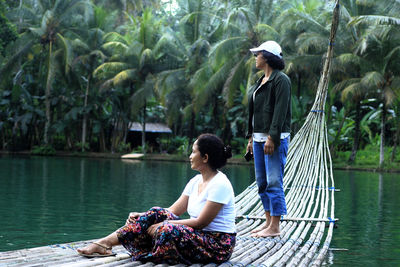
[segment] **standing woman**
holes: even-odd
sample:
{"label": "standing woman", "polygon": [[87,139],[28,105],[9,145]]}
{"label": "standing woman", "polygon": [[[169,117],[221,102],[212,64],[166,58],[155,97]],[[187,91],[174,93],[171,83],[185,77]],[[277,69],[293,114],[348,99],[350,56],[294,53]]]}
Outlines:
{"label": "standing woman", "polygon": [[282,71],[285,66],[280,45],[274,41],[267,41],[256,48],[250,49],[256,58],[256,68],[262,70],[264,74],[251,89],[248,96],[249,102],[248,140],[247,151],[251,152],[254,156],[255,164],[255,174],[261,200],[265,211],[266,223],[252,231],[252,236],[257,237],[271,237],[280,235],[280,229],[279,225],[281,215],[287,214],[283,185],[283,178],[284,170],[290,137],[291,113],[291,83],[289,78]]}
{"label": "standing woman", "polygon": [[[235,217],[234,194],[232,186],[227,177],[218,169],[226,165],[227,159],[232,156],[230,147],[225,145],[217,136],[210,134],[201,134],[193,145],[190,157],[191,168],[200,173],[189,181],[180,197],[168,208],[154,207],[144,213],[131,212],[125,225],[109,235],[83,248],[77,250],[80,255],[88,257],[113,256],[112,247],[121,244],[130,252],[133,260],[158,263],[167,263],[171,265],[182,263],[188,265],[199,263],[205,264],[212,263],[221,263],[228,260],[232,254],[236,239],[235,226]],[[180,219],[179,216],[186,212],[190,215],[190,219]]]}

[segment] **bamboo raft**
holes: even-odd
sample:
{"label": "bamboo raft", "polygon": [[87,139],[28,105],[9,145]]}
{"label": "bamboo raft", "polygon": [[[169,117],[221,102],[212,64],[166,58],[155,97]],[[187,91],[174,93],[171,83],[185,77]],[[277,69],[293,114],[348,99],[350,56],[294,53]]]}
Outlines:
{"label": "bamboo raft", "polygon": [[[272,238],[254,238],[250,236],[250,231],[265,222],[264,211],[258,196],[257,187],[255,182],[235,198],[237,217],[237,242],[231,259],[219,266],[320,266],[323,262],[329,249],[332,238],[334,226],[337,220],[334,215],[334,196],[335,190],[332,168],[332,163],[328,145],[327,132],[324,109],[327,93],[330,66],[335,38],[339,17],[339,0],[335,5],[331,29],[330,41],[314,104],[303,126],[293,139],[290,145],[285,169],[284,184],[288,215],[281,218],[281,236]],[[75,249],[84,246],[93,240],[77,242],[4,252],[0,252],[0,266],[98,266],[152,266],[156,264],[131,261],[130,256],[122,246],[112,248],[118,255],[109,257],[90,259],[78,255]],[[167,266],[165,263],[156,266]],[[216,265],[209,263],[207,267]],[[201,266],[199,263],[191,266]]]}
{"label": "bamboo raft", "polygon": [[[238,216],[237,231],[237,243],[230,261],[219,266],[280,266],[284,265],[293,266],[318,266],[322,264],[330,244],[334,220],[324,218],[324,212],[320,212],[320,217],[303,217],[301,213],[305,214],[302,207],[308,206],[304,202],[317,192],[318,198],[326,204],[328,198],[326,193],[336,191],[328,188],[297,187],[296,193],[304,196],[298,201],[288,201],[289,214],[301,217],[283,217],[281,224],[281,236],[272,238],[256,238],[250,237],[250,231],[264,222],[264,211],[258,195],[255,182],[235,198]],[[82,241],[4,252],[0,252],[0,267],[7,266],[13,267],[24,266],[70,266],[75,267],[100,266],[137,266],[148,267],[157,265],[153,263],[143,263],[139,261],[132,261],[128,252],[121,246],[117,246],[112,249],[118,255],[109,257],[88,259],[77,254],[76,249],[85,246],[95,240]],[[323,238],[327,222],[330,226],[324,242]],[[208,264],[207,267],[216,266],[215,264]],[[191,266],[197,267],[202,265],[195,264]],[[164,264],[156,266],[169,266]],[[310,212],[313,216],[316,212]],[[294,192],[292,187],[290,193]],[[314,211],[319,210],[314,207]]]}

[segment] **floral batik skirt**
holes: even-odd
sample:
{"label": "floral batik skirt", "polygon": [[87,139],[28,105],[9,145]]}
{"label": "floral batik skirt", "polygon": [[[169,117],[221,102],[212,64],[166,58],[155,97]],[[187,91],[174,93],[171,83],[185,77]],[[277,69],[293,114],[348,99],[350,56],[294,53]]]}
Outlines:
{"label": "floral batik skirt", "polygon": [[[166,263],[172,265],[183,263],[188,265],[196,263],[221,263],[226,261],[231,257],[236,240],[236,233],[231,233],[213,232],[198,230],[192,228],[184,225],[177,225],[169,223],[165,220],[178,220],[179,217],[165,209],[157,207],[153,207],[134,222],[125,225],[116,231],[117,235],[120,242],[131,254],[133,260],[158,263]],[[157,229],[153,238],[147,234],[147,229],[152,225],[161,222],[165,222]]]}

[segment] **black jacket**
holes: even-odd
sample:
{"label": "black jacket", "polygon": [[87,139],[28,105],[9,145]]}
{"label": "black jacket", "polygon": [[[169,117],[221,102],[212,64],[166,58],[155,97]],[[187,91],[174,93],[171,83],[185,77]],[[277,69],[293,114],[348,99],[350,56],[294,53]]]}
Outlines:
{"label": "black jacket", "polygon": [[[282,132],[290,132],[291,120],[291,83],[289,77],[279,70],[274,70],[268,80],[256,93],[254,103],[253,100],[253,93],[259,86],[264,76],[261,77],[253,87],[249,90],[248,101],[249,112],[248,129],[247,137],[251,136],[253,132],[265,133],[270,135],[276,147],[280,146],[280,136]],[[254,126],[253,128],[252,120],[254,114]]]}

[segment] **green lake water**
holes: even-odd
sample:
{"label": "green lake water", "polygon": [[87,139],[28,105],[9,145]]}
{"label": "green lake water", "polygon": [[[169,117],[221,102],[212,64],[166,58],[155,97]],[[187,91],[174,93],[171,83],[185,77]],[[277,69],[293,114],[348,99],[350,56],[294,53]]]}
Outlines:
{"label": "green lake water", "polygon": [[[0,251],[4,251],[97,238],[105,235],[123,225],[130,211],[143,211],[153,206],[169,206],[181,193],[188,180],[196,174],[187,163],[101,159],[89,159],[50,157],[22,157],[0,156]],[[400,174],[342,171],[334,171],[335,186],[342,191],[335,193],[335,216],[341,220],[334,232],[331,248],[343,248],[349,251],[329,251],[326,264],[334,266],[400,266]],[[244,190],[254,179],[253,167],[228,165],[223,170],[231,180],[236,194]]]}

